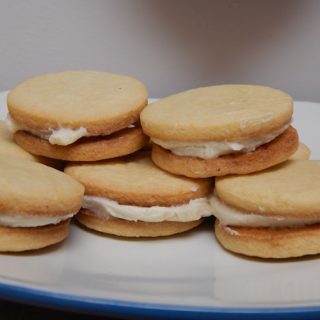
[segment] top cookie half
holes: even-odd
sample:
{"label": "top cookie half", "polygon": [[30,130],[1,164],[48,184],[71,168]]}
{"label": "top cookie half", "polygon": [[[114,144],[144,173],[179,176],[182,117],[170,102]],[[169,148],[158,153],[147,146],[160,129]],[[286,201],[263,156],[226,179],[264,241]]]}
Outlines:
{"label": "top cookie half", "polygon": [[86,187],[86,195],[105,197],[123,204],[146,207],[155,206],[173,206],[183,204],[195,199],[207,196],[211,187],[211,183],[209,179],[194,179],[173,175],[162,170],[153,164],[148,154],[141,153],[130,157],[92,163],[69,163],[65,169],[66,173],[74,178]]}
{"label": "top cookie half", "polygon": [[75,213],[80,209],[84,192],[83,186],[72,178],[59,171],[35,162],[16,157],[6,156],[0,156],[0,191],[0,216],[7,215],[44,216],[63,216],[71,213]]}
{"label": "top cookie half", "polygon": [[145,108],[141,114],[141,121],[144,132],[153,138],[171,141],[219,141],[253,137],[268,133],[279,129],[290,122],[293,111],[293,102],[291,97],[287,94],[279,90],[268,87],[249,85],[222,85],[200,88],[191,90],[167,97],[149,105]]}
{"label": "top cookie half", "polygon": [[81,127],[85,128],[90,135],[106,135],[119,130],[139,120],[139,114],[147,103],[147,90],[143,83],[131,77],[96,71],[65,71],[31,78],[19,84],[9,93],[7,102],[10,116],[16,123],[33,130],[45,130],[49,128],[54,130],[64,127],[76,130]]}
{"label": "top cookie half", "polygon": [[320,161],[316,160],[292,160],[263,171],[241,176],[236,175],[217,178],[215,182],[215,191],[219,198],[226,204],[244,211],[261,215],[287,217],[307,217],[314,218],[320,216]]}

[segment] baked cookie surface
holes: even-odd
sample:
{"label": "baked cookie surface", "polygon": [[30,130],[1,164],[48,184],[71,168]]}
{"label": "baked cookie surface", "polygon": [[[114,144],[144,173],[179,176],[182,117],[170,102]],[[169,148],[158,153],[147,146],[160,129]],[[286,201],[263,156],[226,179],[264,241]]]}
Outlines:
{"label": "baked cookie surface", "polygon": [[279,90],[267,87],[248,85],[221,85],[194,89],[173,95],[150,104],[141,114],[141,122],[144,132],[151,137],[165,140],[180,141],[211,141],[232,140],[240,138],[244,138],[261,135],[277,129],[288,123],[291,118],[293,110],[293,105],[292,98],[285,93]]}
{"label": "baked cookie surface", "polygon": [[69,232],[69,228],[70,218],[57,224],[53,224],[36,227],[16,227],[14,228],[10,227],[0,226],[0,252],[19,252],[40,249],[52,245],[56,244],[62,241],[68,236]]}
{"label": "baked cookie surface", "polygon": [[296,130],[290,126],[293,110],[292,98],[284,92],[268,87],[249,85],[222,85],[195,89],[173,95],[148,105],[141,114],[141,123],[144,133],[148,135],[153,143],[152,159],[159,167],[172,173],[183,175],[189,177],[204,177],[219,176],[231,174],[245,174],[265,169],[288,159],[297,149],[299,140]]}
{"label": "baked cookie surface", "polygon": [[143,133],[139,125],[140,112],[147,105],[147,89],[140,81],[130,77],[105,72],[91,71],[66,71],[34,77],[19,84],[9,92],[7,100],[9,114],[8,119],[8,125],[15,136],[15,140],[20,146],[33,154],[51,158],[72,161],[95,161],[123,156],[139,150],[147,143],[148,139]]}
{"label": "baked cookie surface", "polygon": [[311,217],[320,217],[320,161],[314,160],[288,161],[275,167],[259,172],[247,175],[237,176],[220,177],[216,179],[215,189],[218,196],[227,204],[243,210],[264,215],[296,216]]}
{"label": "baked cookie surface", "polygon": [[26,150],[15,143],[12,133],[9,131],[5,122],[0,120],[0,154],[4,156],[11,156],[42,163],[51,167],[59,169],[63,167],[63,163],[57,160],[52,159],[40,156],[36,156],[26,151]]}
{"label": "baked cookie surface", "polygon": [[210,208],[207,197],[211,187],[211,181],[207,179],[193,179],[174,176],[156,167],[152,162],[148,154],[144,153],[121,159],[105,161],[97,163],[71,163],[65,168],[65,172],[70,175],[84,185],[86,189],[83,207],[78,218],[81,223],[92,229],[103,232],[117,235],[139,237],[164,236],[189,230],[202,222],[202,217],[211,215]]}
{"label": "baked cookie surface", "polygon": [[71,217],[75,215],[81,207],[84,190],[83,186],[73,179],[61,172],[38,163],[20,158],[7,156],[8,157],[0,157],[0,243],[0,251],[10,252],[14,252],[37,249],[62,241],[68,234],[68,227]]}
{"label": "baked cookie surface", "polygon": [[0,153],[5,155],[14,156],[30,160],[37,161],[37,158],[20,147],[15,143],[13,137],[11,133],[7,128],[5,121],[0,121]]}
{"label": "baked cookie surface", "polygon": [[37,215],[56,216],[78,211],[82,200],[84,189],[78,182],[61,172],[41,164],[12,157],[0,157],[0,191],[0,212],[11,213],[18,213],[22,215]]}
{"label": "baked cookie surface", "polygon": [[147,103],[147,90],[141,82],[131,77],[96,71],[66,71],[34,77],[19,84],[8,94],[8,108],[10,115],[14,120],[28,128],[37,130],[58,129],[62,127],[73,129],[84,127],[91,135],[106,135],[124,128],[138,120],[140,112]]}
{"label": "baked cookie surface", "polygon": [[65,172],[70,175],[86,187],[86,194],[105,197],[116,201],[123,204],[142,206],[163,205],[176,205],[185,203],[193,199],[203,197],[207,195],[211,182],[207,179],[190,179],[182,177],[178,177],[161,170],[154,165],[149,157],[144,154],[140,154],[121,159],[116,159],[97,163],[77,164],[70,164],[66,167]]}
{"label": "baked cookie surface", "polygon": [[284,259],[316,254],[320,253],[319,243],[320,235],[320,225],[318,224],[308,226],[299,228],[284,228],[279,229],[263,228],[252,228],[228,226],[224,226],[216,219],[215,226],[215,234],[218,240],[226,250],[237,253],[255,257],[279,259],[284,258]]}
{"label": "baked cookie surface", "polygon": [[287,258],[320,253],[320,209],[320,185],[319,181],[320,175],[320,161],[314,160],[291,160],[272,168],[245,176],[234,176],[220,177],[216,179],[215,192],[210,199],[213,212],[217,219],[215,226],[216,237],[223,247],[231,251],[251,256],[266,258]]}

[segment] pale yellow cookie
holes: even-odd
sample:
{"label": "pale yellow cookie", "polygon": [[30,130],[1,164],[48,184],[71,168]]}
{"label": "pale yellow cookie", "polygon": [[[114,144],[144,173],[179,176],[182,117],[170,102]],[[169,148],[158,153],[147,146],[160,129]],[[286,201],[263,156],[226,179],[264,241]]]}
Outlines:
{"label": "pale yellow cookie", "polygon": [[293,110],[293,105],[292,98],[287,94],[279,90],[267,87],[248,85],[221,85],[194,89],[173,95],[155,102],[147,106],[141,114],[141,122],[144,132],[152,138],[156,138],[171,141],[221,141],[226,140],[230,141],[242,138],[253,137],[271,132],[281,127],[289,122],[292,116]]}
{"label": "pale yellow cookie", "polygon": [[55,243],[62,241],[68,234],[68,226],[70,218],[76,214],[81,207],[84,190],[83,186],[73,179],[61,172],[36,162],[16,157],[2,156],[0,159],[0,230],[0,251],[19,251],[37,249]]}
{"label": "pale yellow cookie", "polygon": [[37,161],[37,158],[20,147],[14,142],[13,137],[11,133],[7,128],[5,121],[0,121],[0,153],[4,155],[13,156],[19,157],[22,158],[29,160]]}
{"label": "pale yellow cookie", "polygon": [[[147,106],[141,114],[141,122],[143,130],[150,137],[153,144],[152,158],[159,167],[172,173],[184,175],[190,177],[207,177],[231,174],[245,174],[265,169],[286,160],[295,152],[298,145],[298,136],[296,132],[290,125],[293,109],[292,98],[287,94],[279,90],[268,87],[249,85],[221,85],[190,90],[162,99]],[[289,139],[289,144],[283,148]]]}
{"label": "pale yellow cookie", "polygon": [[232,176],[220,177],[216,179],[215,192],[210,199],[213,213],[217,219],[215,230],[218,241],[227,249],[237,253],[264,258],[287,258],[320,253],[320,161],[312,160],[291,160],[267,170],[243,176]]}
{"label": "pale yellow cookie", "polygon": [[0,212],[13,213],[18,213],[22,215],[29,215],[64,216],[67,214],[78,211],[81,204],[84,188],[76,181],[64,173],[43,165],[30,161],[26,161],[13,157],[0,157]]}
{"label": "pale yellow cookie", "polygon": [[163,171],[154,165],[148,153],[144,153],[122,159],[112,160],[95,163],[71,163],[65,168],[65,172],[70,175],[84,185],[86,189],[82,211],[78,219],[82,223],[88,227],[103,232],[118,235],[139,237],[160,236],[169,235],[191,229],[201,223],[203,217],[211,215],[210,207],[207,196],[211,188],[211,181],[207,179],[193,179],[175,176]]}
{"label": "pale yellow cookie", "polygon": [[285,217],[301,217],[320,217],[320,161],[314,160],[301,160],[299,161],[288,161],[284,163],[266,170],[248,175],[220,177],[216,179],[215,190],[218,195],[223,201],[229,205],[243,210],[249,212],[253,212],[262,215],[279,215]]}
{"label": "pale yellow cookie", "polygon": [[182,177],[178,177],[161,170],[154,165],[148,155],[141,154],[123,159],[112,160],[103,162],[82,164],[74,163],[69,163],[65,169],[65,172],[70,175],[86,187],[86,194],[104,197],[115,200],[119,203],[140,206],[150,206],[157,205],[166,206],[183,204],[193,199],[199,198],[207,195],[211,182],[207,179],[193,179]]}
{"label": "pale yellow cookie", "polygon": [[37,227],[14,227],[16,228],[0,226],[0,252],[19,252],[40,249],[51,245],[56,244],[62,241],[68,236],[69,232],[69,228],[70,218],[57,224],[53,224]]}
{"label": "pale yellow cookie", "polygon": [[43,157],[39,156],[35,156],[30,153],[26,151],[15,143],[13,137],[11,133],[7,128],[5,121],[0,121],[0,155],[8,156],[12,156],[22,158],[28,160],[39,162],[58,169],[62,168],[63,164],[62,162],[48,158]]}
{"label": "pale yellow cookie", "polygon": [[224,226],[217,220],[215,223],[215,235],[224,248],[232,252],[254,257],[280,259],[298,257],[308,255],[320,254],[320,247],[319,243],[320,239],[320,225],[318,224],[297,228],[283,228],[279,229],[265,228],[251,228],[228,226]]}
{"label": "pale yellow cookie", "polygon": [[[15,139],[20,146],[33,154],[59,159],[73,161],[94,161],[118,157],[132,153],[141,148],[147,143],[148,139],[139,127],[139,119],[140,113],[147,103],[147,90],[141,82],[131,77],[96,71],[65,71],[32,78],[21,83],[11,90],[7,99],[9,115],[8,122],[12,132],[16,133]],[[118,148],[114,147],[114,143],[118,144]]]}
{"label": "pale yellow cookie", "polygon": [[59,129],[61,127],[76,129],[83,127],[92,135],[106,135],[124,128],[139,120],[139,114],[147,102],[147,90],[141,82],[131,77],[96,71],[66,71],[34,77],[19,84],[9,92],[7,103],[10,116],[18,123],[35,130]]}

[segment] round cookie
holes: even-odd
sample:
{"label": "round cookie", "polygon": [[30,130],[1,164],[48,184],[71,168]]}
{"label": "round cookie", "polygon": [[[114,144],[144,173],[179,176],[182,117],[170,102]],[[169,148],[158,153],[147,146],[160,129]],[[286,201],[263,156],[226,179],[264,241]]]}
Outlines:
{"label": "round cookie", "polygon": [[84,126],[91,135],[106,135],[125,128],[139,120],[139,114],[147,103],[147,92],[145,86],[139,81],[131,77],[104,72],[94,71],[65,71],[34,77],[19,84],[8,93],[8,107],[10,115],[13,119],[31,129],[38,130],[45,130],[49,127],[55,130],[65,126],[74,130]]}
{"label": "round cookie", "polygon": [[0,251],[5,252],[31,250],[41,248],[62,241],[68,234],[68,226],[70,218],[76,214],[81,206],[84,190],[83,186],[73,179],[61,172],[38,163],[15,157],[5,156],[7,157],[0,157],[0,227]]}
{"label": "round cookie", "polygon": [[228,250],[246,255],[267,258],[287,258],[320,253],[320,208],[320,161],[304,160],[295,161],[291,160],[272,168],[245,176],[232,176],[220,177],[216,179],[215,192],[210,201],[212,206],[213,214],[218,218],[215,226],[216,236],[219,242]]}
{"label": "round cookie", "polygon": [[[30,146],[30,141],[34,142],[31,152],[37,155],[43,155],[60,159],[71,160],[68,155],[74,153],[73,143],[82,144],[86,147],[89,143],[91,148],[90,154],[93,155],[92,148],[96,147],[97,159],[88,159],[82,151],[77,153],[77,161],[92,161],[109,158],[131,153],[143,147],[147,140],[138,126],[132,132],[125,129],[132,126],[139,121],[140,112],[147,105],[147,90],[141,82],[131,77],[96,71],[66,71],[35,77],[27,80],[18,85],[9,93],[7,101],[12,130],[18,134],[20,130],[24,132],[23,140],[20,135],[16,140],[23,148]],[[125,141],[119,149],[119,153],[114,154],[114,150],[109,154],[107,149],[101,152],[99,143],[93,145],[91,140],[87,141],[88,137],[114,140],[113,133],[117,133],[117,138]],[[40,145],[39,138],[44,141]],[[80,154],[82,159],[78,159]]]}
{"label": "round cookie", "polygon": [[264,171],[244,176],[238,176],[220,177],[216,179],[216,192],[221,199],[227,204],[242,210],[264,215],[280,215],[284,217],[300,216],[305,217],[320,217],[320,199],[319,195],[320,189],[320,161],[314,160],[302,160],[298,161],[290,161]]}
{"label": "round cookie", "polygon": [[263,258],[281,259],[292,258],[301,256],[319,254],[320,224],[309,225],[302,228],[283,228],[279,229],[267,228],[253,228],[224,226],[216,219],[215,226],[215,233],[216,237],[225,249],[237,253],[245,255]]}
{"label": "round cookie", "polygon": [[13,137],[11,133],[7,128],[5,121],[0,121],[0,154],[6,156],[12,156],[22,158],[28,160],[39,162],[52,167],[59,169],[63,166],[62,162],[48,158],[33,155],[23,149],[15,143]]}
{"label": "round cookie", "polygon": [[56,244],[64,240],[68,236],[69,232],[69,228],[70,218],[57,224],[46,225],[38,227],[18,227],[12,228],[8,227],[0,226],[0,252],[19,252],[40,249],[52,245]]}
{"label": "round cookie", "polygon": [[[261,170],[286,160],[295,152],[298,146],[298,137],[296,132],[290,125],[293,109],[292,97],[282,91],[267,87],[248,85],[221,85],[190,90],[162,99],[147,106],[141,114],[141,123],[143,130],[153,140],[153,160],[163,169],[173,173],[193,177],[208,177],[235,173],[240,174]],[[277,138],[277,146],[288,144],[288,138],[291,144],[284,148],[273,148],[278,151],[273,158],[269,156],[269,148],[260,149],[265,145],[273,143]],[[241,155],[249,155],[250,163],[247,158]],[[256,151],[259,155],[253,155]],[[264,161],[258,161],[262,157]]]}
{"label": "round cookie", "polygon": [[300,142],[298,148],[294,154],[290,156],[291,157],[287,160],[307,160],[309,159],[311,154],[311,150],[308,147],[308,146],[303,143]]}
{"label": "round cookie", "polygon": [[207,179],[193,179],[174,176],[156,167],[152,162],[148,154],[140,154],[122,159],[105,161],[97,163],[89,163],[83,164],[71,163],[65,168],[65,172],[79,181],[86,188],[83,208],[77,217],[80,222],[89,228],[102,232],[120,236],[135,237],[154,237],[171,235],[189,230],[200,224],[204,216],[212,215],[207,197],[212,183]]}
{"label": "round cookie", "polygon": [[293,108],[292,98],[287,94],[279,90],[267,87],[250,85],[221,85],[194,89],[179,93],[157,101],[149,105],[141,114],[141,122],[145,133],[151,137],[171,141],[215,141],[232,140],[240,138],[254,137],[278,129],[289,122],[292,116]]}

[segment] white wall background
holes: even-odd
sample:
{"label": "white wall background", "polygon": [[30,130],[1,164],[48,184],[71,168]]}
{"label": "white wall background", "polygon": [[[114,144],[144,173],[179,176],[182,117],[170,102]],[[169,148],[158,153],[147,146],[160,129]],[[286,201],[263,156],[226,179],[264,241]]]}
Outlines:
{"label": "white wall background", "polygon": [[314,0],[54,0],[0,0],[0,90],[8,89],[20,81],[34,75],[67,69],[96,69],[132,75],[144,81],[149,88],[150,96],[161,97],[185,89],[212,84],[229,83],[254,83],[268,85],[284,89],[293,95],[295,99],[320,101],[320,0]]}

